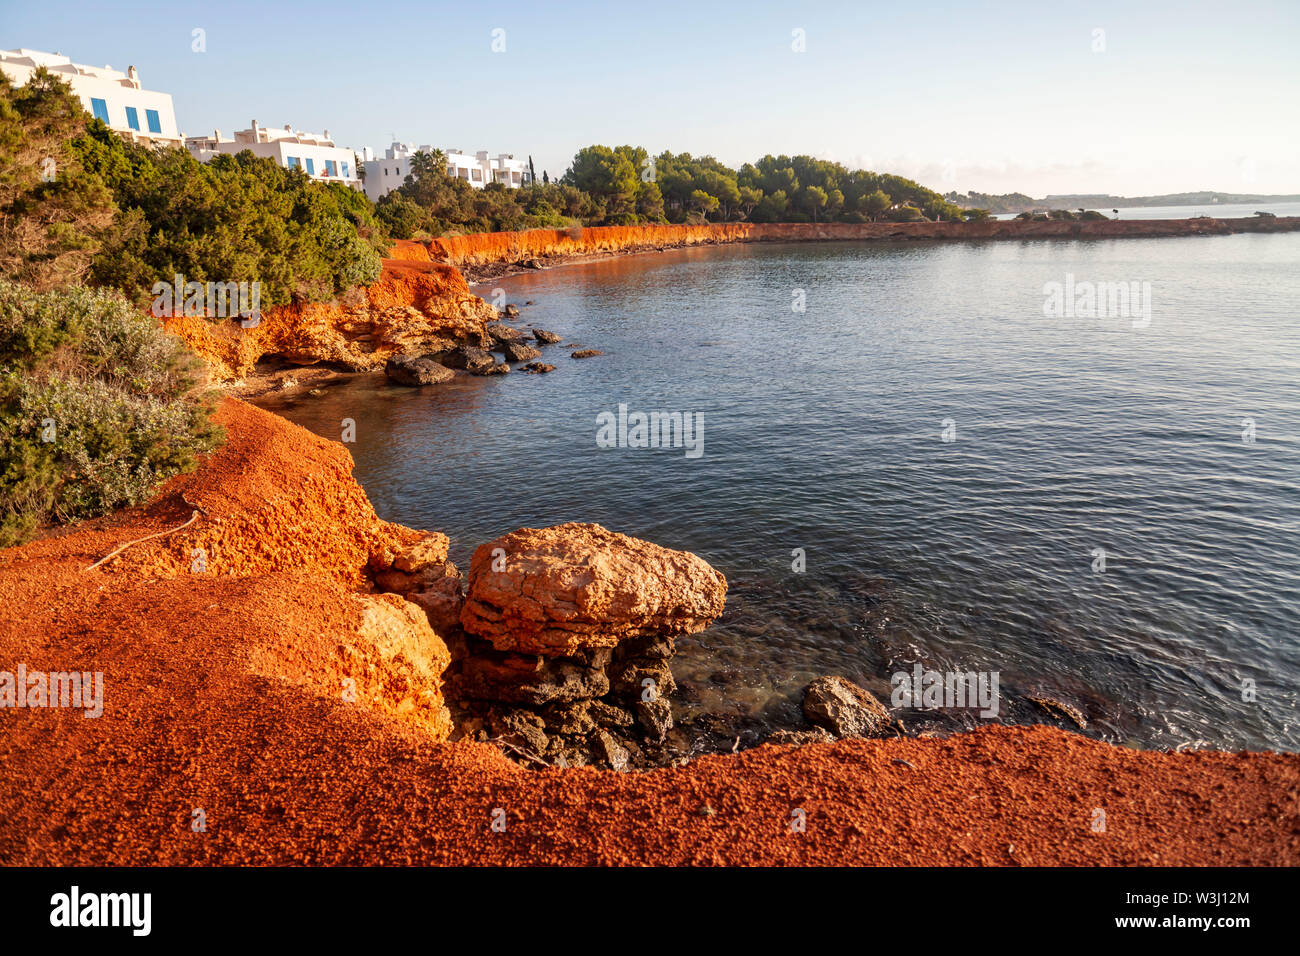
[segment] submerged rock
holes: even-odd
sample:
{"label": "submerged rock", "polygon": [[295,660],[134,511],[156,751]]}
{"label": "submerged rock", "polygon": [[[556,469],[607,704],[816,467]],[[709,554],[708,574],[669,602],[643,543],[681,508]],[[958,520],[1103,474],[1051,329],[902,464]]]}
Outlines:
{"label": "submerged rock", "polygon": [[547,363],[533,361],[523,366],[524,370],[529,374],[545,374],[555,370],[555,366]]}
{"label": "submerged rock", "polygon": [[389,358],[385,364],[385,373],[388,378],[398,384],[410,386],[421,386],[441,383],[454,379],[454,373],[448,368],[429,357],[417,357],[406,355],[396,355]]}
{"label": "submerged rock", "polygon": [[596,349],[582,349],[572,353],[571,357],[575,359],[583,359],[603,355],[603,351]]}
{"label": "submerged rock", "polygon": [[504,362],[500,362],[487,367],[483,367],[473,370],[472,374],[479,376],[486,376],[504,374],[510,373],[510,366]]}
{"label": "submerged rock", "polygon": [[888,710],[868,691],[840,676],[819,677],[807,686],[803,702],[803,714],[810,722],[826,729],[840,737],[865,737],[878,735],[890,724],[891,718]]}

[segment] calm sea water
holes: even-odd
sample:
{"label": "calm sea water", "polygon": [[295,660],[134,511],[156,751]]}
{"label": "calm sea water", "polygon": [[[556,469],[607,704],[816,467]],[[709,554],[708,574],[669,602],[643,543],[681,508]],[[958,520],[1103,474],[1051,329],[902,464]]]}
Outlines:
{"label": "calm sea water", "polygon": [[[536,301],[521,317],[606,355],[576,362],[559,345],[547,349],[555,373],[466,380],[431,390],[400,389],[372,376],[271,406],[315,432],[337,440],[342,418],[356,419],[355,471],[382,517],[448,533],[462,567],[475,545],[515,528],[585,520],[701,555],[729,577],[728,611],[712,630],[679,643],[680,715],[719,714],[743,728],[797,723],[801,688],[814,676],[840,672],[888,698],[891,674],[914,667],[998,672],[1005,721],[1038,719],[1021,695],[1048,694],[1084,711],[1090,734],[1136,746],[1300,749],[1296,711],[1300,664],[1300,234],[1174,239],[1065,242],[761,244],[682,250],[548,270],[495,283],[512,302]],[[700,413],[705,452],[597,447],[597,416],[624,403],[632,410]],[[1150,283],[1151,319],[1045,316],[1044,285],[1072,281]],[[804,573],[792,571],[795,548],[807,556]],[[806,293],[806,312],[791,309],[798,289]]]}
{"label": "calm sea water", "polygon": [[[1271,212],[1278,217],[1295,216],[1300,215],[1300,202],[1264,202],[1259,203],[1229,204],[1209,203],[1200,205],[1176,206],[1120,207],[1117,218],[1124,220],[1176,219],[1195,218],[1203,215],[1215,218],[1252,218],[1257,211]],[[1114,210],[1098,207],[1095,210],[1115,219]],[[995,215],[995,219],[1015,219],[1015,213]]]}

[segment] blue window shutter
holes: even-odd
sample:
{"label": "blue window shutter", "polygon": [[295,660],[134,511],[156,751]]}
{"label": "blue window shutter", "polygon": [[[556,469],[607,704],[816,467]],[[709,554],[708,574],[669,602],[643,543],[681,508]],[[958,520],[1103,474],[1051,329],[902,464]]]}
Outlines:
{"label": "blue window shutter", "polygon": [[345,161],[342,165],[342,174],[343,178],[349,178],[349,165]]}
{"label": "blue window shutter", "polygon": [[146,110],[146,119],[149,132],[154,133],[162,133],[159,116],[156,110]]}
{"label": "blue window shutter", "polygon": [[105,99],[91,98],[93,116],[107,124],[109,123],[109,116]]}
{"label": "blue window shutter", "polygon": [[287,162],[288,168],[297,168],[299,165],[299,161],[297,157],[291,156],[287,156]]}
{"label": "blue window shutter", "polygon": [[306,158],[306,170],[309,175],[314,175],[314,162],[312,158]]}
{"label": "blue window shutter", "polygon": [[136,108],[129,106],[125,108],[127,123],[130,129],[137,131],[140,130],[138,115]]}

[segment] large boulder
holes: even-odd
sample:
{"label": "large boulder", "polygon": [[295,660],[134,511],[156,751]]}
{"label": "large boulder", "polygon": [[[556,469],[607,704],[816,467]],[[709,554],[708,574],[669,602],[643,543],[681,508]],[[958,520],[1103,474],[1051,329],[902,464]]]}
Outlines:
{"label": "large boulder", "polygon": [[571,656],[581,648],[617,646],[620,641],[652,635],[672,636],[705,630],[724,610],[727,579],[697,555],[671,550],[588,523],[570,523],[543,529],[521,529],[478,547],[471,561],[468,592],[461,619],[465,631],[490,641],[496,649],[531,654]]}
{"label": "large boulder", "polygon": [[871,693],[842,677],[832,676],[817,678],[806,688],[803,703],[803,715],[813,724],[824,728],[840,737],[866,737],[879,735],[889,726],[891,719],[889,712]]}

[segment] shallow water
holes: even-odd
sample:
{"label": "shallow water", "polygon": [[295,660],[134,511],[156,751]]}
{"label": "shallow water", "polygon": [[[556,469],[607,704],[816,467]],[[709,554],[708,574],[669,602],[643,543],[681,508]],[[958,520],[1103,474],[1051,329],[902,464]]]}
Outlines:
{"label": "shallow water", "polygon": [[[535,302],[520,318],[607,354],[575,362],[560,345],[545,349],[555,373],[465,380],[429,390],[398,389],[375,375],[269,406],[318,433],[338,440],[342,418],[356,419],[356,473],[383,518],[447,532],[462,567],[475,545],[515,528],[582,519],[704,556],[730,580],[727,612],[714,629],[678,644],[679,714],[730,714],[753,725],[794,723],[801,689],[815,675],[840,672],[888,698],[890,676],[921,661],[928,669],[998,672],[1005,720],[1032,719],[1019,697],[1046,693],[1088,715],[1087,733],[1140,746],[1300,749],[1295,700],[1300,668],[1300,332],[1300,234],[1144,240],[733,245],[613,259],[514,277],[475,290]],[[692,460],[680,449],[598,448],[597,415],[622,403],[631,410],[698,412],[703,418],[704,455]],[[1045,317],[1044,285],[1070,274],[1076,281],[1151,283],[1151,319]],[[806,571],[792,571],[793,549],[805,549]],[[806,312],[791,311],[796,288],[806,291]],[[1244,680],[1256,682],[1256,700],[1242,701]],[[1255,421],[1254,442],[1243,441],[1244,420]]]}

